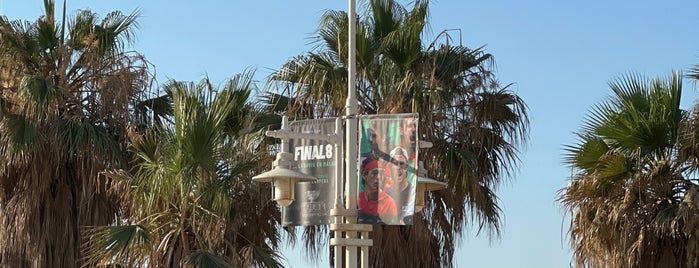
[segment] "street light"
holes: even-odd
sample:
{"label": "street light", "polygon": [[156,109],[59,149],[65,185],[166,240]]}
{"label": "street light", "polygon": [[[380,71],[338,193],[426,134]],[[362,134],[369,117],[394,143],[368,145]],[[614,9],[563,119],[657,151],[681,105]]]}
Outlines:
{"label": "street light", "polygon": [[419,165],[418,172],[416,192],[415,213],[420,212],[424,208],[425,204],[425,198],[426,192],[440,190],[446,188],[448,184],[427,177],[427,171],[424,167],[423,161],[419,161]]}
{"label": "street light", "polygon": [[[368,267],[368,260],[369,248],[374,242],[367,236],[372,229],[371,225],[357,223],[357,189],[358,123],[357,117],[358,109],[356,94],[356,0],[348,0],[348,73],[347,96],[345,110],[345,117],[344,162],[339,159],[337,164],[338,178],[343,177],[338,173],[342,170],[341,165],[345,167],[344,185],[345,191],[340,191],[342,187],[339,180],[336,186],[336,208],[330,210],[330,214],[335,217],[335,223],[330,226],[336,237],[330,240],[331,246],[335,247],[334,263],[335,267],[341,267],[342,257],[340,251],[344,247],[346,267],[353,268],[357,267],[358,249],[361,249],[361,267]],[[277,159],[273,170],[254,177],[253,180],[260,182],[273,182],[275,189],[275,199],[281,206],[287,206],[293,202],[293,185],[296,181],[313,180],[314,178],[293,169],[296,165],[292,156],[288,152],[287,138],[295,137],[312,136],[287,131],[287,118],[283,117],[281,131],[268,131],[265,135],[281,138],[281,152],[277,154]],[[323,137],[329,140],[334,140],[336,146],[342,144],[342,137],[338,135],[340,129],[336,127],[336,135]],[[345,197],[344,208],[338,201]],[[337,125],[340,126],[339,119]]]}
{"label": "street light", "polygon": [[270,171],[264,173],[253,177],[252,180],[258,182],[271,182],[274,188],[274,200],[280,205],[285,207],[290,205],[294,200],[294,186],[296,182],[311,182],[316,181],[316,178],[296,170],[297,165],[293,155],[285,151],[277,153],[276,157],[277,157],[273,164],[274,168]]}
{"label": "street light", "polygon": [[[344,192],[340,184],[341,178],[336,186],[336,207],[330,210],[330,214],[336,218],[330,229],[335,233],[335,238],[331,239],[330,245],[335,247],[334,263],[335,267],[341,267],[342,257],[340,251],[344,247],[346,267],[353,268],[357,267],[358,249],[361,249],[361,267],[368,267],[369,247],[373,246],[373,241],[367,236],[372,229],[371,225],[357,223],[357,188],[358,131],[356,87],[356,0],[348,0],[348,16],[349,20],[348,31],[348,92],[345,109],[345,115],[344,162],[338,158],[337,163],[338,178],[342,177],[339,173],[344,165]],[[287,138],[317,138],[333,142],[338,146],[342,145],[343,140],[339,130],[341,125],[339,118],[336,122],[336,133],[332,135],[294,133],[287,130],[288,120],[285,115],[282,119],[282,127],[280,131],[267,131],[266,136],[281,138],[281,152],[277,154],[277,159],[274,163],[274,169],[254,177],[253,180],[259,182],[272,182],[275,189],[275,199],[281,206],[287,206],[294,201],[294,183],[302,181],[315,181],[313,177],[295,170],[296,163],[292,154],[288,152]],[[424,206],[424,192],[445,188],[446,184],[424,177],[427,173],[420,162],[417,184],[416,210],[420,211]],[[421,141],[420,148],[431,148],[431,143]],[[344,208],[338,201],[345,197]]]}

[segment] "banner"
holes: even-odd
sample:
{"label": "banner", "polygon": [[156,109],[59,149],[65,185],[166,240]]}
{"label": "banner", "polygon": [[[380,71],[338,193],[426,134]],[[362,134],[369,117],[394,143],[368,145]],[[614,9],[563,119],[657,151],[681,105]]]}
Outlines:
{"label": "banner", "polygon": [[397,225],[412,225],[415,205],[418,145],[417,114],[395,114],[393,115],[376,115],[359,117],[359,145],[360,151],[357,198],[359,223]]}
{"label": "banner", "polygon": [[[282,207],[282,226],[288,226],[326,225],[331,223],[331,218],[329,214],[330,209],[333,205],[335,196],[335,184],[337,180],[335,173],[337,158],[343,152],[335,152],[335,144],[320,140],[304,139],[289,139],[289,146],[290,150],[298,164],[298,170],[302,172],[317,178],[317,182],[302,182],[296,183],[294,196],[296,200],[287,207]],[[289,130],[298,133],[335,134],[335,118],[289,121]]]}

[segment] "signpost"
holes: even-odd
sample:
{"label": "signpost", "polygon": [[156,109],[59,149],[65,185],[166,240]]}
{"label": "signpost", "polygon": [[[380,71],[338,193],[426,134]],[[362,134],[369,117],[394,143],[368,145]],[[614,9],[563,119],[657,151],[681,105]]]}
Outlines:
{"label": "signpost", "polygon": [[[329,229],[335,233],[329,244],[334,247],[334,266],[354,268],[358,266],[358,249],[361,249],[361,267],[368,267],[369,249],[373,244],[369,234],[373,227],[368,224],[358,224],[358,208],[357,197],[360,168],[359,135],[358,111],[356,93],[356,0],[349,0],[348,15],[348,65],[346,111],[342,119],[336,118],[333,132],[327,123],[295,122],[288,126],[287,118],[283,117],[281,130],[266,132],[268,136],[282,139],[280,152],[272,170],[254,177],[257,182],[271,182],[275,189],[274,199],[285,208],[284,224],[290,225],[317,224],[329,221],[326,213],[322,212],[320,206],[328,206],[328,200],[334,200],[328,214],[333,219]],[[384,165],[394,165],[391,175],[415,175],[417,150],[417,115],[412,114],[409,118],[401,118],[399,122],[400,149],[392,148]],[[439,189],[444,184],[418,175],[417,179],[402,178],[418,190],[411,190],[406,200],[416,199],[419,207],[424,206],[424,191]],[[310,176],[296,170],[297,164],[303,169],[313,168],[317,175]],[[414,204],[405,206],[411,223],[414,206]],[[393,218],[400,224],[409,224],[404,216]],[[323,191],[334,188],[333,196],[326,196]],[[324,166],[332,166],[329,162],[334,162],[335,169],[318,169]],[[294,218],[291,214],[294,211],[307,215]],[[372,118],[361,122],[371,125]],[[400,183],[400,178],[395,178],[395,183]],[[401,165],[402,156],[406,159]],[[344,179],[340,179],[342,175],[344,170]],[[397,212],[399,206],[394,204]],[[345,124],[342,131],[342,120]],[[300,190],[296,191],[296,183]],[[344,256],[345,264],[341,263]],[[310,186],[304,183],[310,181]],[[390,128],[382,130],[388,132]],[[404,206],[400,204],[402,212]],[[295,203],[294,207],[288,207]]]}

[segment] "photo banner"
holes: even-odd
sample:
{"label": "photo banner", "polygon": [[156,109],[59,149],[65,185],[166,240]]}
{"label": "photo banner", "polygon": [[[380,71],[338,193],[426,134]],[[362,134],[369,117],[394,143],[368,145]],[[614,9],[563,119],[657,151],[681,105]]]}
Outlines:
{"label": "photo banner", "polygon": [[[331,223],[329,212],[333,204],[335,196],[335,184],[337,180],[335,173],[337,158],[342,152],[335,152],[335,144],[323,140],[303,139],[289,139],[289,151],[294,157],[297,162],[299,171],[317,178],[317,182],[298,182],[295,186],[295,200],[287,207],[282,207],[282,226],[297,226],[326,225]],[[296,133],[335,134],[335,118],[289,121],[289,130]]]}
{"label": "photo banner", "polygon": [[418,160],[418,114],[395,114],[391,115],[375,115],[359,117],[359,148],[360,154],[358,168],[358,191],[357,198],[359,223],[394,225],[412,225],[415,206]]}

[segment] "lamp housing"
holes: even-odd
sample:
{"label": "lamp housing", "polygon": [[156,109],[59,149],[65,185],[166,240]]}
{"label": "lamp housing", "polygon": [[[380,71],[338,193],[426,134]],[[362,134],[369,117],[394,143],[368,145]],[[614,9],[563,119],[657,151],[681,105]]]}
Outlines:
{"label": "lamp housing", "polygon": [[427,177],[427,171],[424,167],[424,163],[420,160],[419,164],[417,181],[416,194],[415,211],[420,212],[424,208],[425,204],[425,198],[426,192],[439,190],[444,189],[448,186],[446,183],[432,179]]}
{"label": "lamp housing", "polygon": [[280,152],[276,154],[276,159],[273,164],[273,169],[264,173],[253,177],[252,180],[258,182],[271,182],[274,188],[274,195],[273,199],[281,206],[289,206],[294,200],[294,187],[296,182],[312,182],[318,180],[314,177],[296,170],[297,164],[292,154],[287,152]]}

